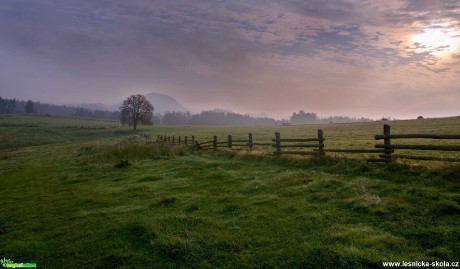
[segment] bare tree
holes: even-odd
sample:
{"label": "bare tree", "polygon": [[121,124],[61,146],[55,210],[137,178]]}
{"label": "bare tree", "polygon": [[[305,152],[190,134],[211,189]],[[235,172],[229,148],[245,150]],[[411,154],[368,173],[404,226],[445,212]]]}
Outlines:
{"label": "bare tree", "polygon": [[133,130],[136,131],[137,125],[140,124],[153,124],[153,114],[154,108],[152,104],[147,100],[145,96],[139,94],[133,95],[124,100],[122,105],[120,107],[120,119],[122,124],[128,124],[129,126],[133,126]]}

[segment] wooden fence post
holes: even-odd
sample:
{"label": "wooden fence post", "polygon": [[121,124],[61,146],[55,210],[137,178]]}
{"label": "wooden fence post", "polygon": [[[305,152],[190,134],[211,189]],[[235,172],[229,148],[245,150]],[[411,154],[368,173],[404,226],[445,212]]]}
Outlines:
{"label": "wooden fence post", "polygon": [[178,139],[178,143],[180,146],[181,142],[181,136],[179,136]]}
{"label": "wooden fence post", "polygon": [[168,141],[170,144],[171,140],[171,136],[168,136]]}
{"label": "wooden fence post", "polygon": [[185,135],[184,140],[185,145],[188,145],[188,137],[186,136]]}
{"label": "wooden fence post", "polygon": [[174,146],[175,142],[175,136],[172,136],[172,143]]}
{"label": "wooden fence post", "polygon": [[231,150],[232,146],[232,135],[228,135],[227,144],[228,148],[230,148]]}
{"label": "wooden fence post", "polygon": [[391,141],[390,137],[391,133],[391,129],[390,125],[384,124],[384,137],[385,135],[384,142],[385,150],[384,155],[384,159],[388,162],[392,160],[392,156],[391,155],[392,151],[391,146]]}
{"label": "wooden fence post", "polygon": [[323,131],[322,129],[318,129],[318,144],[319,142],[318,149],[318,157],[323,157],[325,156],[324,145],[324,138]]}
{"label": "wooden fence post", "polygon": [[278,154],[279,155],[281,151],[281,143],[280,132],[275,132],[275,140],[276,154]]}
{"label": "wooden fence post", "polygon": [[213,148],[216,149],[217,149],[217,136],[214,136],[213,139]]}
{"label": "wooden fence post", "polygon": [[195,143],[195,137],[193,136],[191,136],[191,139],[192,143],[191,141],[192,145]]}
{"label": "wooden fence post", "polygon": [[249,133],[248,136],[248,146],[250,151],[252,151],[253,145],[253,138],[252,133]]}

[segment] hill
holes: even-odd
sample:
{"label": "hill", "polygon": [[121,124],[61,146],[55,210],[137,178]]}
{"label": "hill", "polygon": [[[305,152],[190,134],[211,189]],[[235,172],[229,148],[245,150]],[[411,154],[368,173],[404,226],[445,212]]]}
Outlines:
{"label": "hill", "polygon": [[145,95],[146,97],[149,101],[153,105],[155,110],[155,114],[163,114],[169,111],[186,112],[189,110],[186,108],[174,98],[168,95],[152,92]]}

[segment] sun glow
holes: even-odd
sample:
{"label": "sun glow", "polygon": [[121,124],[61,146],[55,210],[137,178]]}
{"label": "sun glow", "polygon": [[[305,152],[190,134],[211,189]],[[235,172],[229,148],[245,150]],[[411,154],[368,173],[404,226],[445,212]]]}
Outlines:
{"label": "sun glow", "polygon": [[412,38],[412,43],[416,48],[416,52],[428,52],[434,56],[443,57],[453,53],[459,48],[460,42],[460,37],[459,33],[452,29],[443,25],[444,26],[434,26],[430,28],[424,29],[421,33],[415,34]]}

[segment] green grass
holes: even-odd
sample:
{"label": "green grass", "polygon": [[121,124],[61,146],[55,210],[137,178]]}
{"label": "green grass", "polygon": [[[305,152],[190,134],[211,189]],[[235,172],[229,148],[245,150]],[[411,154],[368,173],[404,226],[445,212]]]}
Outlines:
{"label": "green grass", "polygon": [[[127,128],[90,129],[65,127],[76,125],[75,119],[26,117],[9,117],[10,122],[28,119],[30,125],[40,122],[37,127],[23,127],[16,134],[1,142],[0,175],[2,205],[0,209],[0,255],[16,262],[36,262],[40,268],[262,268],[358,268],[381,267],[381,261],[459,261],[460,166],[445,164],[438,168],[400,164],[382,166],[370,165],[361,160],[331,159],[277,158],[263,155],[234,152],[199,152],[180,146],[161,145],[130,136]],[[240,134],[249,131],[242,127],[225,128],[164,126],[143,127],[142,132],[203,136],[207,133],[225,134],[229,131]],[[364,130],[380,132],[381,124],[321,125],[333,137],[338,137],[348,130],[354,130],[350,138],[360,133],[365,140]],[[436,121],[430,126],[411,126],[414,122],[397,122],[398,128],[410,131],[438,131],[446,125],[446,133],[459,133],[450,123]],[[279,128],[294,136],[314,131],[317,126],[254,127],[250,131],[261,135]],[[31,147],[21,138],[36,131]],[[5,133],[18,127],[4,124],[0,128]],[[63,134],[52,139],[46,136],[47,132]],[[86,126],[107,123],[90,121]]]}
{"label": "green grass", "polygon": [[117,128],[119,122],[100,120],[96,120],[80,119],[67,117],[34,116],[22,115],[23,116],[11,115],[0,115],[0,150],[5,149],[15,149],[33,146],[37,146],[46,144],[69,143],[92,140],[100,138],[109,138],[124,136],[130,133],[129,130]]}

